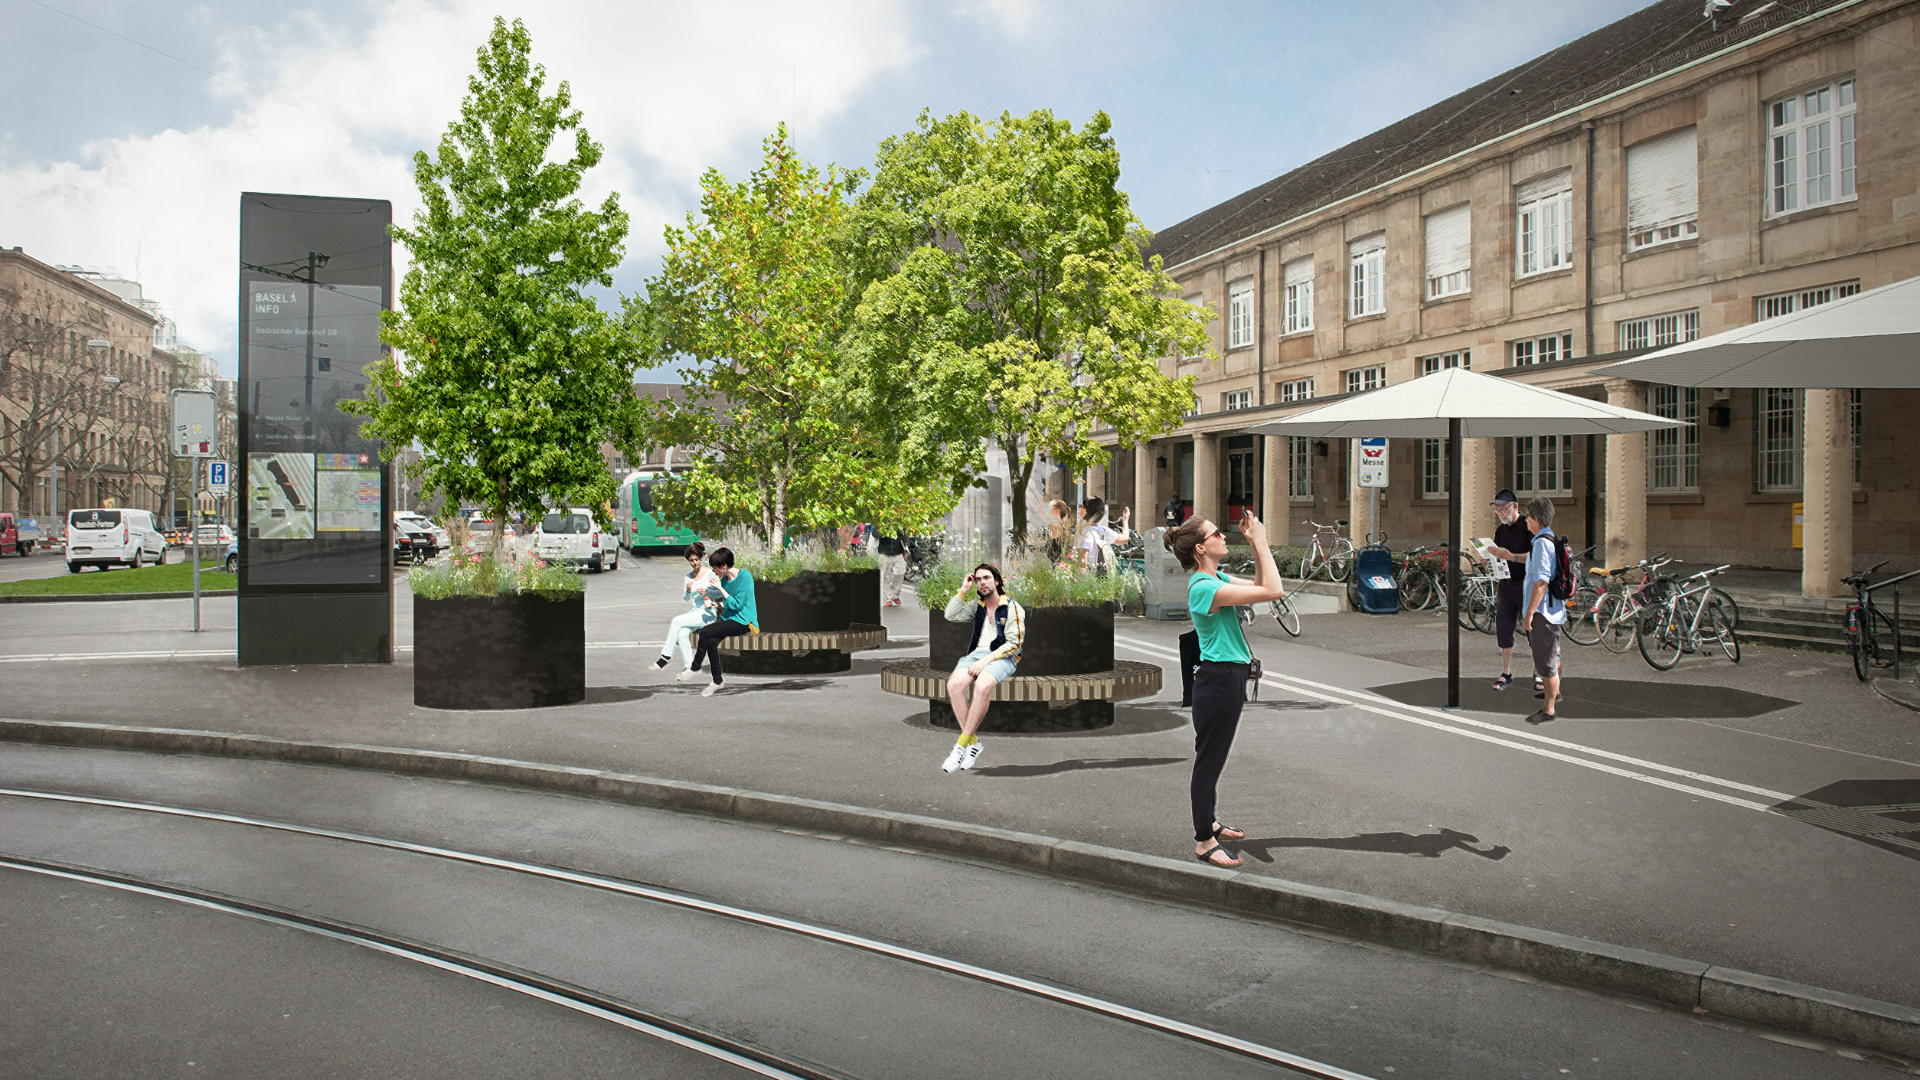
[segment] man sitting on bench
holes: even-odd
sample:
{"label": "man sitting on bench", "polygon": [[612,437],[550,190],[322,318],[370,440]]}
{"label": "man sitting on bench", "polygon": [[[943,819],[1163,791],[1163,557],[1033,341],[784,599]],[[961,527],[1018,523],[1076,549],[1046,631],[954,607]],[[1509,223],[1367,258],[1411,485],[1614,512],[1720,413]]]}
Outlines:
{"label": "man sitting on bench", "polygon": [[1003,578],[995,566],[983,563],[976,567],[963,586],[948,602],[943,615],[951,622],[973,622],[970,651],[960,660],[948,682],[949,699],[962,733],[942,767],[946,773],[972,768],[981,753],[981,745],[975,733],[985,718],[993,688],[1013,675],[1020,657],[1024,634],[1024,610],[1006,595]]}

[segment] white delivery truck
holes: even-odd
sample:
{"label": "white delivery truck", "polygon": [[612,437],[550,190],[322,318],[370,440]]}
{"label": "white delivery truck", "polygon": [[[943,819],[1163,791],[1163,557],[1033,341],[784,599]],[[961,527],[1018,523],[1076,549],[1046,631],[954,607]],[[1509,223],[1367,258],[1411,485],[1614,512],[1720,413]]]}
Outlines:
{"label": "white delivery truck", "polygon": [[532,539],[532,554],[551,565],[570,565],[578,569],[598,571],[618,569],[619,544],[615,533],[602,531],[594,521],[590,510],[583,507],[549,511],[543,518]]}
{"label": "white delivery truck", "polygon": [[64,553],[69,571],[74,574],[89,565],[104,569],[116,566],[135,568],[164,561],[166,538],[156,527],[151,513],[145,510],[98,508],[70,511],[66,524]]}

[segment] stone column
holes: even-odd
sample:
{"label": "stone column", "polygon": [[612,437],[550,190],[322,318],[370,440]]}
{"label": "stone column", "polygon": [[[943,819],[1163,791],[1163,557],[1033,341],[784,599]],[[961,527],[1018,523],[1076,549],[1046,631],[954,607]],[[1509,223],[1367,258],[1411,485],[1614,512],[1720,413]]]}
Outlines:
{"label": "stone column", "polygon": [[1156,472],[1152,444],[1148,442],[1138,445],[1134,450],[1134,480],[1132,518],[1135,528],[1143,531],[1163,524],[1162,510],[1156,489]]}
{"label": "stone column", "polygon": [[1490,536],[1497,523],[1489,506],[1498,491],[1504,486],[1498,478],[1498,440],[1486,438],[1462,439],[1462,539],[1478,536]]}
{"label": "stone column", "polygon": [[1853,559],[1851,397],[1849,390],[1807,389],[1805,393],[1802,476],[1803,502],[1803,558],[1802,591],[1805,596],[1840,596],[1849,593],[1841,579],[1850,573]]}
{"label": "stone column", "polygon": [[1291,458],[1288,436],[1266,436],[1263,440],[1264,463],[1260,516],[1268,528],[1270,542],[1283,545],[1289,542],[1290,531],[1289,515],[1291,510],[1289,496]]}
{"label": "stone column", "polygon": [[[1632,564],[1646,557],[1646,533],[1647,435],[1638,432],[1607,436],[1605,507],[1605,563],[1615,568]],[[1644,412],[1646,405],[1646,387],[1644,383],[1621,379],[1608,379],[1605,383],[1608,403]]]}
{"label": "stone column", "polygon": [[1194,516],[1203,517],[1224,529],[1226,524],[1223,517],[1224,509],[1220,493],[1219,439],[1211,434],[1197,433],[1193,436],[1194,452]]}
{"label": "stone column", "polygon": [[1085,489],[1087,497],[1098,497],[1105,501],[1107,497],[1107,468],[1105,464],[1095,464],[1088,467],[1086,471]]}

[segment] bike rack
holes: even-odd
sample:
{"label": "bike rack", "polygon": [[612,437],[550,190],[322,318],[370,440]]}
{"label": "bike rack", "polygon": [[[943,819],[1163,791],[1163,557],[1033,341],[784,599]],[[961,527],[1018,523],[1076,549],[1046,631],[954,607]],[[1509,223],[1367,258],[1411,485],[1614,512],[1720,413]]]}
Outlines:
{"label": "bike rack", "polygon": [[[1892,677],[1897,682],[1901,676],[1901,652],[1903,647],[1900,616],[1900,594],[1896,591],[1894,595],[1892,624],[1894,629]],[[1920,576],[1920,570],[1915,570],[1862,588],[1862,593],[1867,593]]]}

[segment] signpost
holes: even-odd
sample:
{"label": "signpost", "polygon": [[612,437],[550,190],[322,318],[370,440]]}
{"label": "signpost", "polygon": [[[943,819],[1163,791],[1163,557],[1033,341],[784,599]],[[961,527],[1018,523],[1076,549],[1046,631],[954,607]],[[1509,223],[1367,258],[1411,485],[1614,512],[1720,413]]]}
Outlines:
{"label": "signpost", "polygon": [[1383,437],[1364,437],[1357,440],[1359,460],[1357,470],[1357,481],[1359,485],[1368,489],[1369,503],[1368,526],[1368,540],[1378,531],[1377,503],[1379,490],[1388,487],[1388,458],[1387,439]]}
{"label": "signpost", "polygon": [[196,509],[192,539],[193,631],[201,631],[200,594],[200,547],[197,509],[201,471],[197,461],[210,457],[216,451],[218,426],[217,398],[212,391],[176,389],[171,392],[171,443],[174,456],[194,459],[196,481],[192,501]]}

